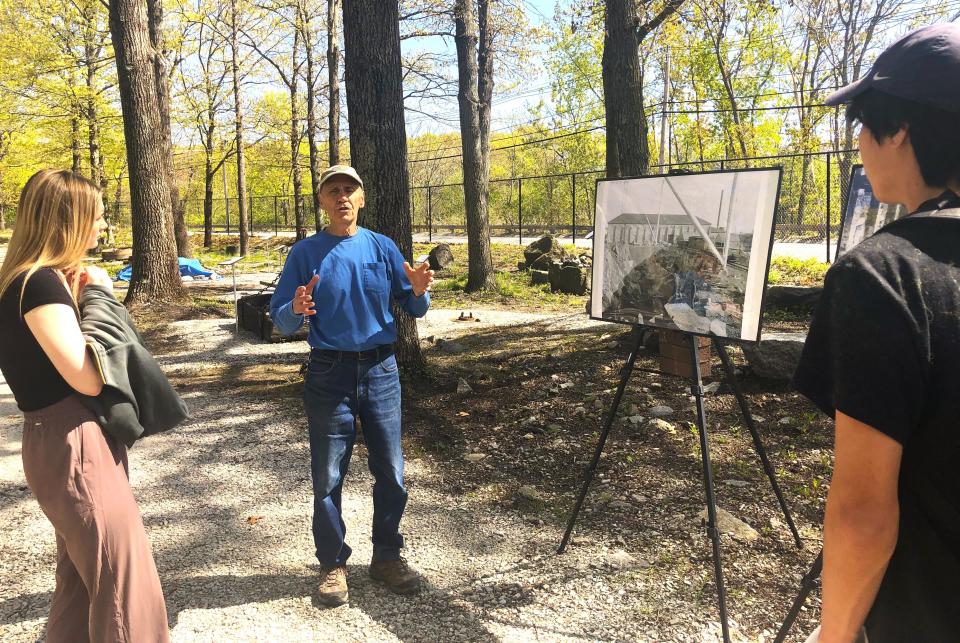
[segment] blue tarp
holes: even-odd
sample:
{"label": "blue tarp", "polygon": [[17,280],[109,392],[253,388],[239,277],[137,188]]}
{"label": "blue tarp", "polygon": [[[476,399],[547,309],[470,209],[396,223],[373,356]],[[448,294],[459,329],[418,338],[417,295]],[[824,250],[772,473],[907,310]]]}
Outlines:
{"label": "blue tarp", "polygon": [[[178,257],[179,270],[182,277],[220,279],[220,275],[210,270],[203,267],[199,260]],[[132,266],[126,266],[116,275],[116,280],[121,281],[129,281],[132,275]]]}

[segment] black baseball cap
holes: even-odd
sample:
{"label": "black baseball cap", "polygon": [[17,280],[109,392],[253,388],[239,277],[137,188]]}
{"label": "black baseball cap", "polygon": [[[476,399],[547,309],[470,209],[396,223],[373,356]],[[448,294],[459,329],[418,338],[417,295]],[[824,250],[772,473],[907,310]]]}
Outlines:
{"label": "black baseball cap", "polygon": [[907,100],[952,112],[960,112],[960,23],[942,23],[921,28],[909,33],[881,53],[865,76],[833,93],[824,102],[831,106],[849,102],[870,88]]}

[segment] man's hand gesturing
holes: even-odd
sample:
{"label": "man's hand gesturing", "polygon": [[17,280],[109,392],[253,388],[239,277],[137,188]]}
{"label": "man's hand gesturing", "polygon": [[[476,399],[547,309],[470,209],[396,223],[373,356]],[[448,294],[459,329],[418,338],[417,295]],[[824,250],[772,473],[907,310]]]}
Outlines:
{"label": "man's hand gesturing", "polygon": [[419,297],[429,290],[434,277],[434,271],[429,269],[429,264],[425,262],[415,269],[411,267],[408,262],[404,262],[404,268],[407,276],[411,284],[415,296]]}
{"label": "man's hand gesturing", "polygon": [[314,304],[312,294],[315,287],[319,280],[319,275],[315,274],[306,286],[299,286],[296,290],[295,295],[292,301],[292,307],[294,314],[309,316],[315,315]]}

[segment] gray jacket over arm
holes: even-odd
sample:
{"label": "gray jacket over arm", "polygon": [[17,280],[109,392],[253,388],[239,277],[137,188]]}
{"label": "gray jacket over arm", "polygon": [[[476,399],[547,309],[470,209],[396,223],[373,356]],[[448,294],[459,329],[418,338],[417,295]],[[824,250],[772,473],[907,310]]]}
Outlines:
{"label": "gray jacket over arm", "polygon": [[95,397],[79,395],[81,402],[96,415],[100,424],[109,434],[130,447],[140,438],[171,429],[189,417],[188,409],[146,347],[127,310],[108,289],[90,284],[82,292],[79,299],[81,317],[80,326],[104,383],[101,393]]}

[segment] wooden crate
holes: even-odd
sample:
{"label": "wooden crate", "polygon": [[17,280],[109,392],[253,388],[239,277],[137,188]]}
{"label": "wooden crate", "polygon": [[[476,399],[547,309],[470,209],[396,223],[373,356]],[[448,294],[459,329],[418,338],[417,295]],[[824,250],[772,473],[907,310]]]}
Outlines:
{"label": "wooden crate", "polygon": [[[665,330],[659,330],[659,336],[660,367],[664,372],[691,379],[694,375],[691,361],[690,340],[691,336],[680,332]],[[695,336],[697,343],[701,377],[711,376],[711,342],[710,338]]]}

